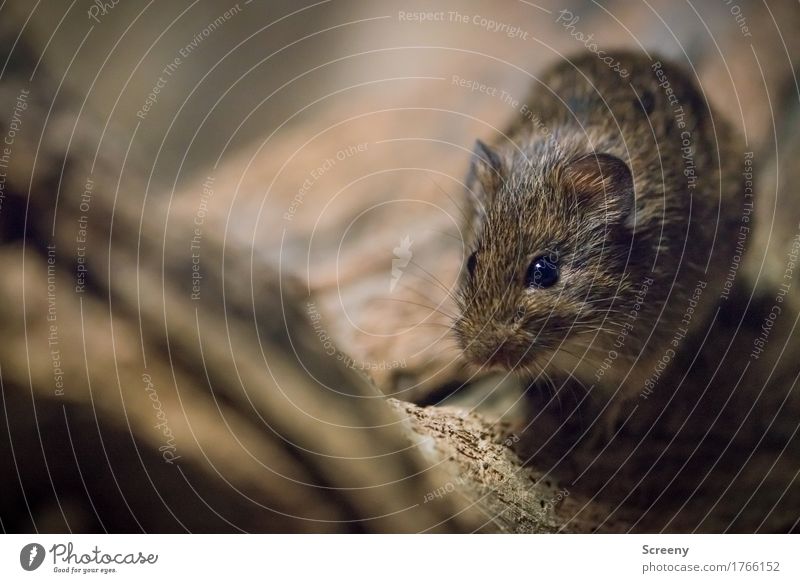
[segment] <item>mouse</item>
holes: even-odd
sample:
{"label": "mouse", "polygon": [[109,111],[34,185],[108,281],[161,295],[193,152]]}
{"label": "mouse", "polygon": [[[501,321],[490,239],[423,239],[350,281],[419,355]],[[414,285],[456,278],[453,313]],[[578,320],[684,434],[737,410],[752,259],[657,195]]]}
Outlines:
{"label": "mouse", "polygon": [[[517,373],[534,382],[541,378],[574,379],[587,390],[622,403],[638,396],[646,400],[648,390],[668,390],[654,382],[691,337],[706,327],[730,275],[739,229],[748,219],[741,175],[745,150],[734,128],[717,114],[687,68],[659,57],[617,50],[603,59],[590,52],[562,59],[539,75],[515,118],[490,139],[475,141],[466,181],[465,250],[455,296],[457,306],[452,329],[464,360],[479,371],[498,370]],[[619,64],[625,77],[607,63]]]}

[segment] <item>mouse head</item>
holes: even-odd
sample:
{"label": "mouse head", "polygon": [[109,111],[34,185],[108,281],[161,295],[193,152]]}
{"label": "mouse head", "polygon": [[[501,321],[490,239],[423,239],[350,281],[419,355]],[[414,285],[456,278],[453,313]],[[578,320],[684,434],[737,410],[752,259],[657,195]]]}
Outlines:
{"label": "mouse head", "polygon": [[453,327],[465,357],[475,365],[515,370],[543,366],[560,350],[571,351],[598,341],[592,337],[614,328],[614,312],[619,313],[635,301],[636,290],[630,285],[629,261],[633,229],[634,191],[631,171],[620,158],[601,152],[566,154],[552,141],[533,145],[526,154],[514,146],[502,152],[477,141],[467,182],[472,212],[468,236],[470,240],[457,294],[459,315]]}

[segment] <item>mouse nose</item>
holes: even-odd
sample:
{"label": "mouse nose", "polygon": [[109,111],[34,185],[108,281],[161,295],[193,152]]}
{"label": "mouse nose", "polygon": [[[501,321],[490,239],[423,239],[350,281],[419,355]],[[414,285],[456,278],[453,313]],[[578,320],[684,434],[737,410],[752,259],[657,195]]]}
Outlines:
{"label": "mouse nose", "polygon": [[493,352],[488,355],[485,361],[485,365],[488,367],[498,366],[504,369],[512,369],[517,365],[518,361],[514,356],[514,355],[505,350],[501,344],[494,352]]}
{"label": "mouse nose", "polygon": [[510,344],[507,341],[499,345],[487,355],[485,362],[486,366],[491,367],[497,366],[507,370],[513,370],[523,363],[527,354],[527,350],[521,348]]}
{"label": "mouse nose", "polygon": [[468,352],[471,360],[476,364],[489,367],[498,366],[508,369],[513,369],[524,359],[528,352],[530,347],[515,340],[516,326],[512,323],[501,323],[493,322],[482,329],[476,336],[469,345]]}

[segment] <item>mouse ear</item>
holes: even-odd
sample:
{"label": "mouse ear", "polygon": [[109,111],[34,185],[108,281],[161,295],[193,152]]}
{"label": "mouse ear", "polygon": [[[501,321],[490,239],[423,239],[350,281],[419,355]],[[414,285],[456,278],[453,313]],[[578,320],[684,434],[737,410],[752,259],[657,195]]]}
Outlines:
{"label": "mouse ear", "polygon": [[466,184],[471,194],[476,198],[478,203],[484,204],[500,189],[503,181],[502,177],[503,163],[501,157],[497,152],[480,140],[476,140],[473,150],[470,169]]}
{"label": "mouse ear", "polygon": [[604,153],[593,153],[577,158],[568,164],[566,170],[567,178],[573,188],[579,204],[583,202],[603,211],[609,220],[624,221],[630,217],[634,208],[635,200],[632,174],[627,164],[622,160],[612,155]]}

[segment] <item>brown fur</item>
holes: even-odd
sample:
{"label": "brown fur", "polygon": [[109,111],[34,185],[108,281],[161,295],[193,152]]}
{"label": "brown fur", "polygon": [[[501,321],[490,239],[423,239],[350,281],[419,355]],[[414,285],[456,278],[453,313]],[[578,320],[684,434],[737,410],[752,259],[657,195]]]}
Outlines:
{"label": "brown fur", "polygon": [[[535,117],[522,115],[489,148],[479,143],[468,182],[473,211],[467,234],[475,254],[473,277],[464,268],[459,291],[459,315],[453,327],[466,359],[479,366],[573,376],[587,386],[596,384],[607,394],[635,395],[670,346],[699,281],[707,282],[689,328],[690,333],[706,322],[719,294],[733,252],[742,204],[742,150],[726,123],[713,114],[689,76],[680,67],[663,62],[662,70],[679,103],[670,103],[649,58],[622,51],[611,56],[631,73],[624,80],[591,53],[558,63],[541,76],[526,104]],[[550,289],[528,289],[523,278],[532,258],[555,252],[560,262],[560,280]],[[697,183],[691,189],[682,152],[684,132],[688,132]],[[684,127],[680,127],[674,108],[682,106]]]}

